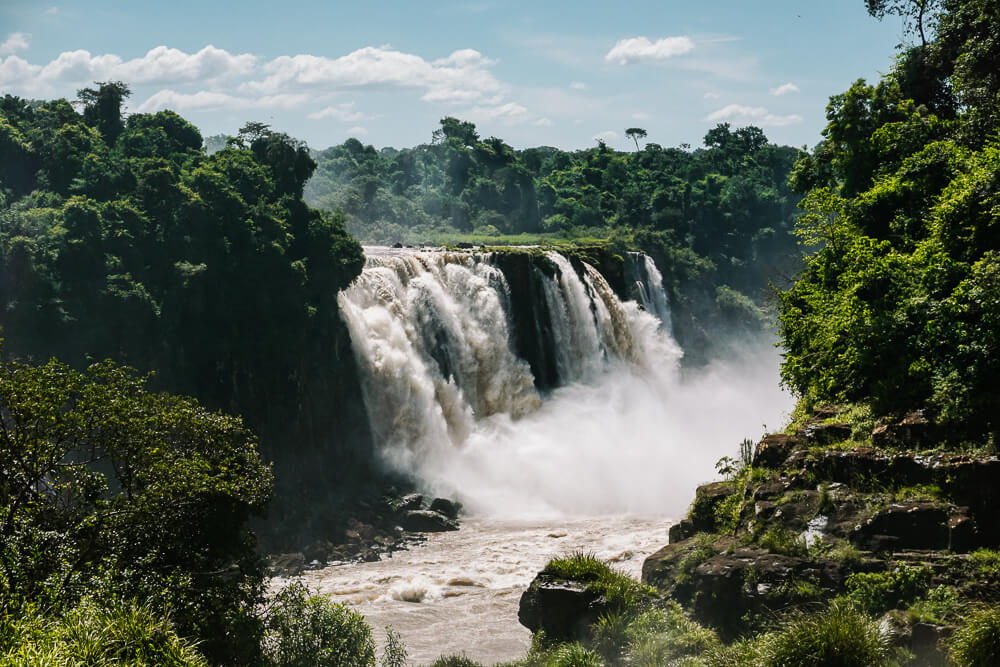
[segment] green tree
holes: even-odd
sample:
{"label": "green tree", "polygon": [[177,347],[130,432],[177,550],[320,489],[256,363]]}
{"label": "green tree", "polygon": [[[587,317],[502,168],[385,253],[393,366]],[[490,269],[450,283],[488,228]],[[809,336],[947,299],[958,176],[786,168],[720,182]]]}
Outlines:
{"label": "green tree", "polygon": [[152,600],[163,615],[172,610],[181,635],[197,638],[205,655],[222,663],[244,662],[255,657],[258,633],[254,607],[263,599],[263,569],[246,522],[261,512],[271,492],[271,474],[257,454],[255,439],[237,419],[208,411],[191,399],[149,391],[147,378],[105,361],[80,373],[54,360],[38,367],[12,361],[0,361],[0,532],[0,615],[14,613],[32,603],[56,609],[72,606],[88,589],[113,597]]}
{"label": "green tree", "polygon": [[637,153],[639,149],[638,142],[639,139],[644,139],[647,135],[646,130],[641,128],[633,127],[625,130],[625,136],[632,139],[635,143]]}

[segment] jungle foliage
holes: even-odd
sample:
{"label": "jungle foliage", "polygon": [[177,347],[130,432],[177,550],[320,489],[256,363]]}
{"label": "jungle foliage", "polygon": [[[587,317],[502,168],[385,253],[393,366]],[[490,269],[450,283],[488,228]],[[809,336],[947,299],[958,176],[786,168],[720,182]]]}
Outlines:
{"label": "jungle foliage", "polygon": [[1000,337],[1000,29],[1000,8],[996,3],[977,0],[945,0],[929,20],[937,35],[925,44],[903,48],[893,69],[874,86],[861,80],[829,101],[823,141],[795,165],[791,182],[806,195],[798,233],[816,250],[796,284],[781,296],[781,331],[787,352],[782,372],[786,384],[812,400],[867,403],[879,418],[920,407],[941,423],[953,440],[996,438],[1000,424]]}

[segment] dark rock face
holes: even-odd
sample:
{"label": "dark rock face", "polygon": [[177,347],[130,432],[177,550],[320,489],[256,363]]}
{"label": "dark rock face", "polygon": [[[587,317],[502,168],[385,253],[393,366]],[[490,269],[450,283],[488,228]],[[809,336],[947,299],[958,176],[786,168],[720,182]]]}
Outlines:
{"label": "dark rock face", "polygon": [[799,442],[798,437],[782,434],[771,434],[766,436],[757,444],[753,459],[753,465],[767,467],[776,468],[780,466]]}
{"label": "dark rock face", "polygon": [[587,627],[599,618],[606,608],[604,598],[592,591],[587,590],[587,584],[582,582],[558,580],[548,575],[538,574],[520,599],[518,621],[533,632],[543,630],[549,637],[561,639],[576,639],[585,636]]}
{"label": "dark rock face", "polygon": [[840,422],[836,423],[825,423],[811,424],[805,427],[804,432],[805,438],[809,441],[816,443],[829,443],[850,438],[852,430],[850,424]]}
{"label": "dark rock face", "polygon": [[457,503],[451,500],[443,498],[435,498],[431,503],[429,507],[430,511],[437,512],[453,520],[458,518],[459,511],[459,507]]}
{"label": "dark rock face", "polygon": [[947,550],[958,552],[966,552],[980,545],[974,521],[968,516],[968,508],[926,501],[906,501],[893,504],[877,513],[854,529],[850,536],[851,541],[860,547],[875,551],[891,551],[911,549]]}
{"label": "dark rock face", "polygon": [[400,522],[403,529],[410,532],[441,532],[457,530],[459,526],[457,522],[437,512],[428,510],[409,510],[403,515]]}

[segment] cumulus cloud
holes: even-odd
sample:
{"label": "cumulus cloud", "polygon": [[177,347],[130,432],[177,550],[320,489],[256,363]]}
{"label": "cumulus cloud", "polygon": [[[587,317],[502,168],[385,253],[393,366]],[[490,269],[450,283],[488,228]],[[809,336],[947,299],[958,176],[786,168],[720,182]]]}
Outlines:
{"label": "cumulus cloud", "polygon": [[310,119],[317,120],[330,118],[344,122],[354,122],[369,119],[364,113],[357,110],[353,102],[349,102],[333,106],[329,106],[319,111],[310,113],[306,116]]}
{"label": "cumulus cloud", "polygon": [[509,123],[527,120],[527,108],[520,104],[512,102],[493,106],[477,106],[470,109],[462,115],[478,122],[501,121]]}
{"label": "cumulus cloud", "polygon": [[770,113],[766,107],[754,107],[735,104],[731,104],[711,113],[706,117],[706,121],[717,122],[727,122],[737,125],[756,125],[762,127],[778,127],[796,124],[802,122],[803,118],[797,114],[785,115],[777,115]]}
{"label": "cumulus cloud", "polygon": [[345,88],[408,88],[422,90],[423,101],[442,103],[476,103],[487,102],[504,92],[504,87],[493,75],[489,68],[495,63],[477,51],[470,49],[456,51],[445,58],[429,61],[413,54],[404,53],[383,45],[382,47],[365,47],[338,58],[331,58],[309,55],[281,56],[262,66],[263,78],[247,82],[242,88],[248,93],[272,93],[286,89]]}
{"label": "cumulus cloud", "polygon": [[33,91],[53,90],[80,84],[88,84],[96,80],[121,80],[133,85],[178,83],[215,80],[247,75],[255,68],[256,58],[249,54],[233,54],[210,45],[192,54],[164,46],[155,47],[139,58],[125,60],[114,54],[93,55],[87,50],[65,51],[45,65],[35,65],[19,59],[14,64],[8,63],[14,56],[9,56],[0,68],[0,87],[21,85]]}
{"label": "cumulus cloud", "polygon": [[769,89],[772,96],[780,96],[792,93],[796,93],[800,90],[794,83],[788,82],[777,87]]}
{"label": "cumulus cloud", "polygon": [[139,106],[137,111],[141,113],[149,113],[165,109],[170,109],[183,112],[200,111],[211,111],[227,109],[294,108],[301,106],[310,100],[305,94],[288,94],[272,95],[253,98],[212,91],[201,91],[194,93],[183,93],[168,89],[155,93]]}
{"label": "cumulus cloud", "polygon": [[609,62],[616,62],[622,65],[644,62],[651,62],[665,60],[675,56],[682,55],[694,50],[695,44],[690,38],[685,36],[669,37],[657,40],[654,42],[645,37],[638,37],[619,40],[605,56],[605,60]]}
{"label": "cumulus cloud", "polygon": [[17,32],[9,34],[6,40],[0,44],[0,56],[5,56],[27,48],[28,48],[30,35],[26,33]]}

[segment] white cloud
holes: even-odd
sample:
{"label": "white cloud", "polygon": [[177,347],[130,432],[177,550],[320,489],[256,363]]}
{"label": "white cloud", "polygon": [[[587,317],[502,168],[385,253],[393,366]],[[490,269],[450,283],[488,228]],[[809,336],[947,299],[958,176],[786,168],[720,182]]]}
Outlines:
{"label": "white cloud", "polygon": [[213,111],[222,109],[295,108],[308,102],[308,96],[300,94],[295,95],[289,94],[264,96],[257,98],[242,97],[215,91],[201,91],[189,94],[166,89],[155,93],[138,107],[137,112],[148,113],[164,109],[169,109],[183,112],[200,111]]}
{"label": "white cloud", "polygon": [[549,127],[553,126],[553,121],[548,118],[545,117],[537,119],[533,124],[533,125],[541,127]]}
{"label": "white cloud", "polygon": [[569,87],[576,90],[583,90],[587,89],[587,85],[582,82],[572,82]]}
{"label": "white cloud", "polygon": [[365,127],[359,126],[355,126],[347,129],[347,134],[354,137],[367,135],[368,131]]}
{"label": "white cloud", "polygon": [[786,126],[800,123],[803,119],[800,115],[793,114],[784,116],[772,114],[764,107],[753,107],[735,104],[731,104],[723,108],[711,113],[706,117],[706,121],[717,122],[729,122],[735,125],[756,125],[762,127],[775,127]]}
{"label": "white cloud", "polygon": [[48,9],[47,9],[45,13],[49,15],[56,15],[58,12],[58,7],[53,6]]}
{"label": "white cloud", "polygon": [[479,122],[501,121],[510,124],[520,121],[527,120],[527,108],[517,103],[511,102],[493,106],[476,106],[461,114],[464,117]]}
{"label": "white cloud", "polygon": [[329,106],[319,111],[307,114],[307,118],[315,120],[330,118],[344,122],[354,122],[369,119],[364,113],[357,110],[353,102],[349,102],[333,106]]}
{"label": "white cloud", "polygon": [[704,93],[704,99],[717,99],[721,97],[719,93],[711,91]]}
{"label": "white cloud", "polygon": [[0,86],[18,85],[33,92],[48,92],[97,81],[121,80],[133,85],[205,82],[247,75],[256,67],[256,58],[249,54],[236,55],[210,45],[193,54],[164,46],[154,47],[142,57],[126,61],[114,54],[94,55],[85,50],[61,52],[55,59],[44,65],[35,65],[22,61],[11,64],[6,62],[0,68]]}
{"label": "white cloud", "polygon": [[608,130],[597,134],[592,138],[596,141],[602,141],[606,143],[617,141],[620,139],[619,135],[614,131]]}
{"label": "white cloud", "polygon": [[12,54],[20,50],[29,48],[29,41],[30,35],[26,33],[17,32],[9,34],[6,40],[0,44],[0,56]]}
{"label": "white cloud", "polygon": [[241,87],[248,93],[271,93],[283,90],[346,88],[409,88],[423,91],[421,99],[428,102],[454,104],[493,103],[506,89],[488,69],[495,63],[477,51],[470,49],[459,50],[442,59],[428,61],[416,55],[405,53],[383,46],[379,47],[365,47],[338,58],[331,58],[309,55],[281,56],[267,63],[261,68],[264,78],[248,82]]}
{"label": "white cloud", "polygon": [[641,62],[648,62],[665,60],[678,55],[686,54],[695,48],[695,44],[689,37],[683,36],[662,38],[652,43],[647,37],[638,37],[619,40],[605,56],[605,60],[609,62],[616,62],[623,65]]}
{"label": "white cloud", "polygon": [[642,121],[647,120],[651,117],[647,112],[636,112],[631,115],[633,119]]}
{"label": "white cloud", "polygon": [[776,96],[780,96],[791,93],[796,93],[800,90],[794,83],[788,82],[770,90],[771,95]]}

